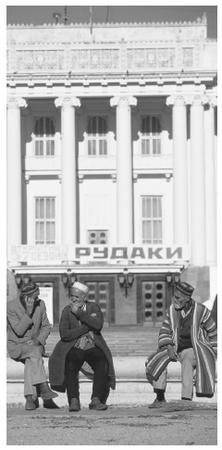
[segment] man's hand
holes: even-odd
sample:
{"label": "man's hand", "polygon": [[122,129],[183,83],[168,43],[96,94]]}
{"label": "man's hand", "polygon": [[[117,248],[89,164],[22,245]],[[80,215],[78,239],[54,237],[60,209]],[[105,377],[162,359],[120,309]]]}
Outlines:
{"label": "man's hand", "polygon": [[26,312],[29,317],[31,317],[33,313],[34,307],[34,300],[31,296],[30,298],[26,298],[25,300],[26,306]]}
{"label": "man's hand", "polygon": [[173,345],[169,345],[167,346],[168,354],[169,358],[173,361],[177,361],[177,354],[175,350]]}
{"label": "man's hand", "polygon": [[41,345],[40,341],[35,337],[34,337],[31,339],[34,345]]}

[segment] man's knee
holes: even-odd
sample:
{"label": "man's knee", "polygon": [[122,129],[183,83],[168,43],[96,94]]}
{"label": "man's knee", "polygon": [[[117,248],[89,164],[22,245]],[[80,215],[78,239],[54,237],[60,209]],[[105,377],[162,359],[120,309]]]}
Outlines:
{"label": "man's knee", "polygon": [[30,358],[41,359],[42,357],[42,346],[34,345],[32,347],[31,345],[30,352]]}

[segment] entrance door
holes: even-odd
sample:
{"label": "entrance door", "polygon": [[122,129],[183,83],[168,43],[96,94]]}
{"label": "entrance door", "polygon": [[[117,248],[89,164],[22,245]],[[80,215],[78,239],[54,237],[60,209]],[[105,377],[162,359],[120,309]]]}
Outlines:
{"label": "entrance door", "polygon": [[151,325],[160,324],[164,320],[167,303],[167,288],[165,280],[145,280],[140,278],[138,281],[137,298],[137,311],[138,323],[150,324]]}
{"label": "entrance door", "polygon": [[103,313],[104,317],[104,322],[108,324],[113,324],[115,320],[114,301],[114,281],[113,277],[108,277],[96,276],[90,275],[92,276],[83,276],[83,275],[79,277],[79,281],[84,283],[88,286],[89,290],[88,297],[90,301],[95,301],[100,307]]}

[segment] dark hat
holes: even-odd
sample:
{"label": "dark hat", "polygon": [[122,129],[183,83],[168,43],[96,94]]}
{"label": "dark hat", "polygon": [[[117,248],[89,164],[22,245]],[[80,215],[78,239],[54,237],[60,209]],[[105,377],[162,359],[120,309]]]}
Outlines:
{"label": "dark hat", "polygon": [[175,287],[178,291],[187,296],[191,296],[194,290],[194,287],[188,283],[184,282],[179,282],[175,284]]}
{"label": "dark hat", "polygon": [[24,285],[21,290],[21,294],[24,296],[30,296],[37,292],[39,289],[38,285],[35,283],[28,283]]}

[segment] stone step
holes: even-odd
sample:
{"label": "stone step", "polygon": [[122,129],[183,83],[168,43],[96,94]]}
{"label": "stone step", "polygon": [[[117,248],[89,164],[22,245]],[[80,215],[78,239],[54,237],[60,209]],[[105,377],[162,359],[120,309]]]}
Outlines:
{"label": "stone step", "polygon": [[[103,336],[105,339],[114,357],[115,356],[136,356],[138,355],[143,356],[147,356],[153,352],[154,352],[157,347],[159,328],[157,327],[126,326],[121,327],[105,327],[102,332]],[[60,338],[58,329],[53,329],[47,340],[46,348],[46,352],[50,354],[52,353],[54,347]]]}

